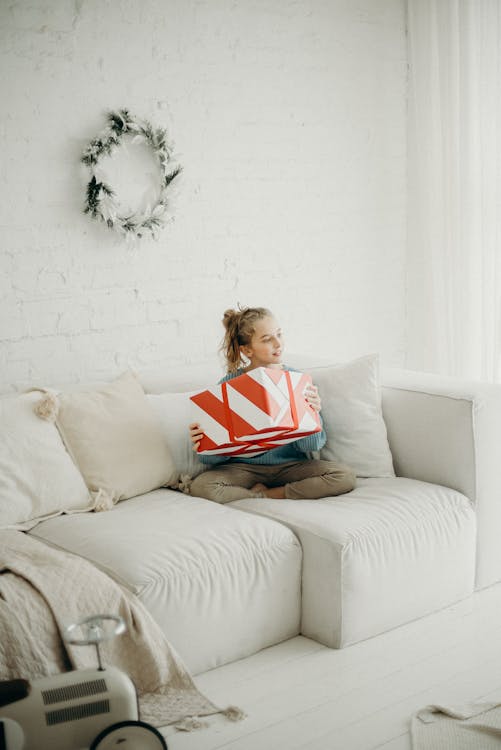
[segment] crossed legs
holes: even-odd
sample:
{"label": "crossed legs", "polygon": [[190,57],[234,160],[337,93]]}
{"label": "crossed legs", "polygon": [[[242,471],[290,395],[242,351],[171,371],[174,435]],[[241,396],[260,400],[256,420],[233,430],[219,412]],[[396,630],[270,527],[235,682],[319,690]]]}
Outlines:
{"label": "crossed legs", "polygon": [[196,496],[223,503],[250,497],[261,497],[265,494],[271,497],[283,497],[289,499],[315,499],[343,494],[351,491],[356,485],[356,477],[351,469],[335,462],[322,460],[302,460],[276,465],[267,465],[236,463],[227,463],[210,468],[195,478],[191,483],[190,494]]}

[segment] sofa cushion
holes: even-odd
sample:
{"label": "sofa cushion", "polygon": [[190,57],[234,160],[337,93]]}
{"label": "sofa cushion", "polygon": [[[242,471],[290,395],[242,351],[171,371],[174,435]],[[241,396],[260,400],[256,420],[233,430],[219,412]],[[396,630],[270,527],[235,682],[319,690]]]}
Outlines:
{"label": "sofa cushion", "polygon": [[127,372],[111,383],[87,390],[62,393],[59,397],[59,409],[57,417],[57,424],[66,445],[85,479],[90,490],[95,493],[103,492],[115,502],[142,494],[175,481],[176,476],[175,469],[167,444],[142,388],[133,373]]}
{"label": "sofa cushion", "polygon": [[110,512],[52,519],[36,527],[34,535],[71,552],[84,556],[135,593],[157,621],[190,670],[197,673],[240,658],[298,634],[300,614],[301,548],[294,534],[283,525],[170,490],[159,490],[116,505]]}
{"label": "sofa cushion", "polygon": [[81,475],[67,451],[54,424],[35,415],[34,408],[41,399],[39,391],[0,399],[0,527],[16,526],[20,528],[29,528],[45,517],[59,513],[88,510],[94,505]]}
{"label": "sofa cushion", "polygon": [[322,459],[339,461],[353,469],[358,477],[391,477],[395,475],[387,435],[386,426],[382,415],[381,392],[379,378],[379,359],[377,355],[368,355],[347,363],[324,367],[316,367],[309,370],[322,398],[322,416],[327,437],[327,441],[321,452]]}
{"label": "sofa cushion", "polygon": [[382,632],[446,606],[469,595],[474,589],[476,518],[470,501],[459,492],[440,486],[405,478],[359,480],[357,488],[349,494],[335,498],[300,501],[251,498],[234,502],[231,506],[281,521],[297,534],[303,549],[303,573],[302,634],[332,647],[342,647]]}

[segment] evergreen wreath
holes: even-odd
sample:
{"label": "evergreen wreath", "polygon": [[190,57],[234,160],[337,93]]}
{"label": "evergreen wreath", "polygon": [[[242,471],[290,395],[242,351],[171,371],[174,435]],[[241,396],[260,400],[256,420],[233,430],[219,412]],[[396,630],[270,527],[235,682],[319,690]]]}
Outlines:
{"label": "evergreen wreath", "polygon": [[[180,166],[174,163],[171,146],[167,142],[166,129],[153,127],[149,121],[134,119],[126,108],[107,113],[108,125],[96,138],[92,140],[83,153],[81,160],[90,169],[91,177],[87,185],[84,212],[93,218],[103,222],[110,228],[117,230],[125,236],[141,238],[145,232],[150,232],[154,238],[156,230],[164,225],[167,206],[167,194],[169,186],[181,170]],[[118,216],[118,206],[114,192],[108,184],[97,179],[95,169],[103,155],[111,155],[121,143],[122,138],[127,135],[144,140],[151,148],[158,160],[160,168],[160,189],[156,204],[142,213],[136,213],[126,216]]]}

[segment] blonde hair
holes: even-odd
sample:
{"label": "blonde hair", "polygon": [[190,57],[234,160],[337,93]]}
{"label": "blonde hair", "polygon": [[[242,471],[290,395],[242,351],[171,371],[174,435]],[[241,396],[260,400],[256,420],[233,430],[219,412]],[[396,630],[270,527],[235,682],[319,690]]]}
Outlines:
{"label": "blonde hair", "polygon": [[240,346],[250,346],[252,337],[255,332],[255,323],[265,317],[272,317],[272,313],[268,309],[261,307],[257,307],[253,308],[249,307],[242,308],[239,306],[238,310],[229,309],[224,312],[222,323],[225,328],[225,334],[220,349],[226,360],[227,373],[232,373],[245,364],[241,353]]}

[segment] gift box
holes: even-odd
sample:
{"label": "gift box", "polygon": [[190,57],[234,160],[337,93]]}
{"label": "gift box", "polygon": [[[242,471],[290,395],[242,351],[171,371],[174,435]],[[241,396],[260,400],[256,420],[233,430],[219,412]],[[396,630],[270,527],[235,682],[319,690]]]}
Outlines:
{"label": "gift box", "polygon": [[308,435],[321,431],[322,427],[319,415],[305,400],[305,391],[312,382],[310,375],[299,372],[260,367],[189,397],[193,403],[193,421],[198,422],[204,434],[198,449],[198,454],[238,456],[253,456]]}

